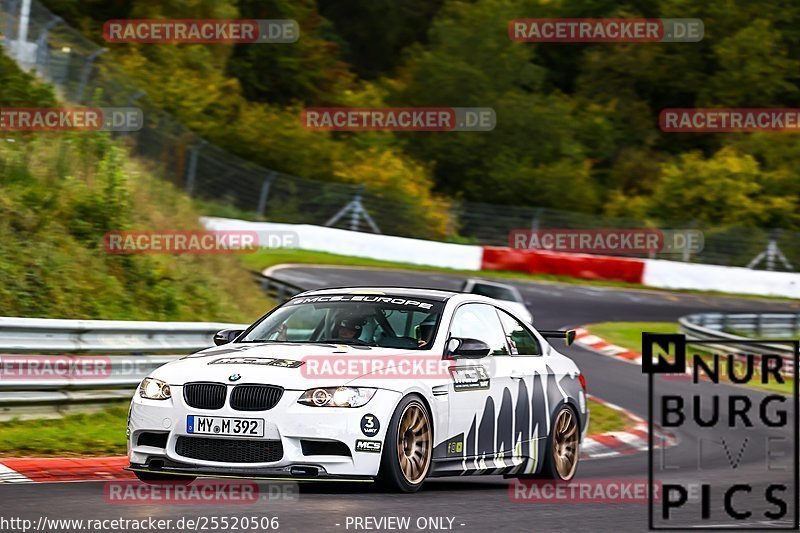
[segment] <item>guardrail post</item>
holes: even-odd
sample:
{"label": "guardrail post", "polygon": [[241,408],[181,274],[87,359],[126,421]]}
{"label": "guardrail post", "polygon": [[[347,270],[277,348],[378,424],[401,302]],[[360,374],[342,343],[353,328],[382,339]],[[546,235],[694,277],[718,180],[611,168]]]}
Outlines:
{"label": "guardrail post", "polygon": [[[132,107],[135,102],[139,99],[147,94],[145,90],[139,90],[129,97],[127,103],[127,107]],[[126,131],[120,132],[121,136],[128,136],[130,132]]]}
{"label": "guardrail post", "polygon": [[97,57],[106,52],[105,48],[99,48],[86,57],[83,68],[78,88],[76,92],[75,101],[82,104],[84,91],[89,79],[94,61]]}
{"label": "guardrail post", "polygon": [[200,149],[206,144],[206,140],[201,140],[190,149],[189,162],[186,176],[185,189],[188,195],[192,196],[195,186],[197,168]]}
{"label": "guardrail post", "polygon": [[6,22],[4,31],[5,39],[2,44],[7,47],[10,55],[11,43],[17,32],[16,32],[11,14],[17,11],[17,0],[6,0],[5,21]]}
{"label": "guardrail post", "polygon": [[48,54],[47,43],[49,36],[49,31],[56,25],[63,21],[59,16],[54,16],[45,26],[42,30],[37,40],[36,57],[35,67],[38,72],[43,75],[45,74],[45,66],[46,68]]}
{"label": "guardrail post", "polygon": [[277,173],[272,172],[264,179],[260,193],[257,210],[258,217],[262,217],[264,216],[267,203],[269,195],[271,184],[275,177]]}

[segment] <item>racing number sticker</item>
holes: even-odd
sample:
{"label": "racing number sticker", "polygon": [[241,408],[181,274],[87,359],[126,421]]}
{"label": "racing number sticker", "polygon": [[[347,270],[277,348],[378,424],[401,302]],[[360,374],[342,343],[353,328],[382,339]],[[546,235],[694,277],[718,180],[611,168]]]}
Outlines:
{"label": "racing number sticker", "polygon": [[371,437],[376,435],[380,429],[380,425],[378,420],[376,416],[368,413],[363,416],[360,424],[362,433],[367,436]]}

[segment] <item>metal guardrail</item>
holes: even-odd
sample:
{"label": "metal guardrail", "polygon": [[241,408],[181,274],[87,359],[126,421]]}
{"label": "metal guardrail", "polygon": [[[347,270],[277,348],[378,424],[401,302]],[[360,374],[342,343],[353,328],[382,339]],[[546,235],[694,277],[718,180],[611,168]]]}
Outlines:
{"label": "metal guardrail", "polygon": [[[62,366],[81,363],[87,357],[102,357],[93,370],[94,374],[88,377],[69,373],[64,378],[57,375],[11,375],[0,372],[0,419],[21,416],[36,416],[67,411],[77,405],[102,405],[112,401],[127,400],[140,381],[158,367],[183,356],[213,346],[213,334],[222,329],[244,329],[248,325],[225,323],[37,319],[9,317],[0,317],[0,365],[7,365],[6,369],[22,356],[42,356],[42,363],[48,363],[47,356],[58,355],[58,364]],[[256,277],[264,292],[282,303],[306,289],[259,272]]]}
{"label": "metal guardrail", "polygon": [[282,303],[296,295],[307,290],[295,284],[275,278],[264,273],[260,273],[256,275],[262,289],[267,295],[271,296]]}
{"label": "metal guardrail", "polygon": [[0,353],[90,353],[113,354],[189,353],[212,346],[212,335],[221,329],[242,327],[238,324],[216,323],[129,321],[34,319],[10,317],[0,317]]}
{"label": "metal guardrail", "polygon": [[[741,353],[775,354],[784,356],[786,367],[793,368],[793,348],[787,344],[779,344],[767,342],[772,338],[779,340],[796,339],[800,328],[800,313],[731,314],[721,313],[703,313],[684,316],[679,319],[680,331],[685,334],[688,340],[711,340],[729,341],[723,344],[710,343],[706,345],[722,353]],[[765,342],[735,342],[758,338]],[[733,334],[732,332],[745,333],[749,336]]]}
{"label": "metal guardrail", "polygon": [[[245,328],[242,324],[216,323],[36,319],[9,317],[0,317],[0,396],[0,417],[39,415],[47,411],[60,412],[75,404],[100,404],[110,401],[130,398],[132,391],[141,380],[156,368],[184,355],[213,346],[213,334],[222,329]],[[41,360],[38,371],[27,370],[14,372],[14,368],[21,368],[19,359],[39,356]],[[72,365],[79,365],[88,358],[93,359],[93,368],[88,377],[78,372],[63,372]],[[53,364],[60,365],[61,372]]]}

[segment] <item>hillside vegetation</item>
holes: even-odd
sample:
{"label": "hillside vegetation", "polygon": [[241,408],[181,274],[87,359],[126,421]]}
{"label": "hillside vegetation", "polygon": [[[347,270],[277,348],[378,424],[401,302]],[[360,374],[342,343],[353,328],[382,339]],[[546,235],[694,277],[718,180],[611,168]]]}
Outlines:
{"label": "hillside vegetation", "polygon": [[[800,47],[800,3],[777,0],[635,0],[300,0],[193,0],[188,2],[80,0],[44,0],[48,7],[108,51],[103,60],[129,73],[129,79],[147,90],[148,98],[210,141],[245,158],[282,172],[319,180],[367,184],[421,221],[413,235],[434,238],[447,235],[447,211],[456,200],[555,208],[594,214],[625,216],[659,223],[694,221],[705,227],[765,227],[800,228],[800,171],[796,135],[779,132],[752,134],[686,134],[661,132],[657,118],[663,109],[696,107],[791,108],[800,104],[797,70]],[[300,111],[307,106],[493,107],[497,113],[497,128],[490,133],[309,132],[300,125]],[[109,19],[235,19],[296,19],[302,36],[294,45],[168,45],[103,43],[102,26]],[[509,20],[528,17],[700,18],[705,26],[703,41],[696,43],[511,43],[507,32]]]}
{"label": "hillside vegetation", "polygon": [[[129,159],[125,145],[112,141],[108,134],[82,132],[13,134],[0,132],[0,316],[69,318],[240,321],[250,322],[271,306],[271,302],[261,295],[235,256],[150,255],[115,255],[104,252],[103,234],[113,230],[199,229],[198,214],[190,201],[170,184],[154,177],[140,163]],[[56,103],[52,91],[18,70],[11,61],[0,54],[0,106],[47,106]]]}

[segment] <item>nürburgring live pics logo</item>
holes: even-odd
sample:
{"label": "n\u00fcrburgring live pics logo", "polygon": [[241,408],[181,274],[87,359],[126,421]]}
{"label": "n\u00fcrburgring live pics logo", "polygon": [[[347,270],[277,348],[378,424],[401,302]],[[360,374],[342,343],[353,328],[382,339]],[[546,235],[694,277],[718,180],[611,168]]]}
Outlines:
{"label": "n\u00fcrburgring live pics logo", "polygon": [[[719,353],[720,348],[732,345],[735,341],[705,340],[687,340],[683,334],[642,333],[642,371],[648,375],[649,447],[649,489],[652,496],[654,483],[660,483],[662,498],[649,501],[649,528],[656,530],[737,528],[742,529],[797,529],[800,524],[798,512],[798,477],[798,384],[796,377],[800,340],[735,340],[736,347],[747,346],[743,353]],[[654,424],[681,434],[682,445],[669,448],[653,448]],[[775,354],[775,345],[791,347],[792,356]],[[680,374],[688,379],[669,379]]]}

